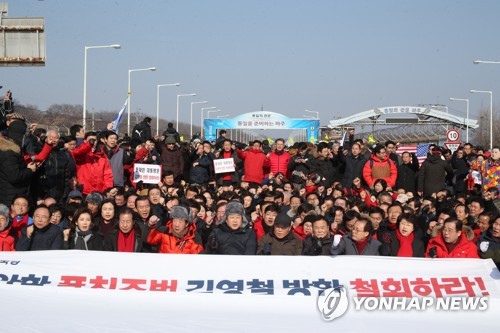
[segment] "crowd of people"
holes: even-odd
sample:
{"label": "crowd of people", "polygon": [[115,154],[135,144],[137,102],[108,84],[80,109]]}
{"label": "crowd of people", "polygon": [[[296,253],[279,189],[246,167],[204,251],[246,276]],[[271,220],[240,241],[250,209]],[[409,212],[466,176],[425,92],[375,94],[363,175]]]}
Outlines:
{"label": "crowd of people", "polygon": [[[500,151],[497,146],[488,151],[467,143],[454,152],[432,144],[422,165],[412,152],[396,153],[397,143],[390,141],[370,146],[352,131],[343,143],[321,142],[316,144],[301,142],[288,147],[283,139],[276,139],[273,145],[256,140],[247,145],[231,141],[223,129],[215,142],[202,141],[199,137],[184,143],[171,123],[161,137],[152,137],[149,117],[134,127],[133,135],[122,138],[109,128],[98,133],[87,131],[80,125],[71,126],[70,135],[60,137],[56,131],[30,127],[20,113],[7,114],[6,128],[0,140],[0,248],[4,251],[24,251],[64,249],[197,254],[276,255],[374,255],[406,257],[451,258],[490,258],[500,266],[500,222],[499,209]],[[161,164],[161,181],[156,184],[134,182],[134,164]],[[231,171],[219,172],[213,162],[219,159],[231,161]]]}

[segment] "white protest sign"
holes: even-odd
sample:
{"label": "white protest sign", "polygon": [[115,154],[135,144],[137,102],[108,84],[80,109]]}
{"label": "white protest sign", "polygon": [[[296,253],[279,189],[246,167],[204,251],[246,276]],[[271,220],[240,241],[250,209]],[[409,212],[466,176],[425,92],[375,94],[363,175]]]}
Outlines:
{"label": "white protest sign", "polygon": [[234,159],[232,158],[227,158],[225,159],[218,159],[214,160],[214,169],[216,174],[221,173],[233,172],[235,171],[234,164]]}
{"label": "white protest sign", "polygon": [[150,164],[140,164],[136,163],[134,166],[134,173],[133,182],[138,183],[136,182],[142,181],[147,184],[158,184],[161,180],[161,174],[162,174],[160,165]]}

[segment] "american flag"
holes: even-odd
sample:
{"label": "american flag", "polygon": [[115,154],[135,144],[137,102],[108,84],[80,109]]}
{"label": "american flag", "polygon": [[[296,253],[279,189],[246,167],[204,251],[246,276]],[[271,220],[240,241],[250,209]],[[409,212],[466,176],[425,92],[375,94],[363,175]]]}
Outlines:
{"label": "american flag", "polygon": [[419,162],[420,166],[426,158],[429,147],[430,144],[421,144],[417,146],[400,146],[396,151],[397,154],[402,155],[402,153],[406,151],[410,153],[415,153]]}

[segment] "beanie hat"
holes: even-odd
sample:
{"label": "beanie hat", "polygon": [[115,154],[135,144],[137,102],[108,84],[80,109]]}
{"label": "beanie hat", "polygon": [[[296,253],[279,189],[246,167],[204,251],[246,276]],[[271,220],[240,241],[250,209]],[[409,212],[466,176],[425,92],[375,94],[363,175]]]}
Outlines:
{"label": "beanie hat", "polygon": [[167,137],[165,141],[166,144],[175,144],[176,142],[175,138],[172,136],[167,136]]}
{"label": "beanie hat", "polygon": [[239,202],[232,201],[227,204],[224,217],[219,221],[219,224],[224,224],[228,215],[238,215],[242,216],[243,222],[242,227],[247,227],[245,226],[249,223],[248,222],[243,205]]}
{"label": "beanie hat", "polygon": [[85,202],[89,202],[99,206],[104,199],[104,197],[98,192],[95,191],[88,194],[85,200]]}
{"label": "beanie hat", "polygon": [[170,211],[170,216],[173,220],[174,218],[178,219],[182,219],[188,221],[186,222],[191,222],[190,216],[187,209],[185,207],[181,206],[173,206],[171,212]]}

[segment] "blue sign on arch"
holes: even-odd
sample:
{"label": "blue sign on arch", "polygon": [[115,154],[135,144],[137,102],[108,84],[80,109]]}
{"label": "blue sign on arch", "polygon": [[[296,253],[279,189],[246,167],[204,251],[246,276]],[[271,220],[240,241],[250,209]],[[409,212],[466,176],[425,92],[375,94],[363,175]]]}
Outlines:
{"label": "blue sign on arch", "polygon": [[278,113],[267,111],[256,111],[254,112],[246,113],[233,118],[204,119],[204,131],[206,140],[211,141],[216,140],[218,129],[240,129],[255,130],[278,129],[305,129],[307,132],[307,138],[309,142],[316,142],[318,139],[320,122],[319,119],[300,119],[289,118],[284,115]]}

